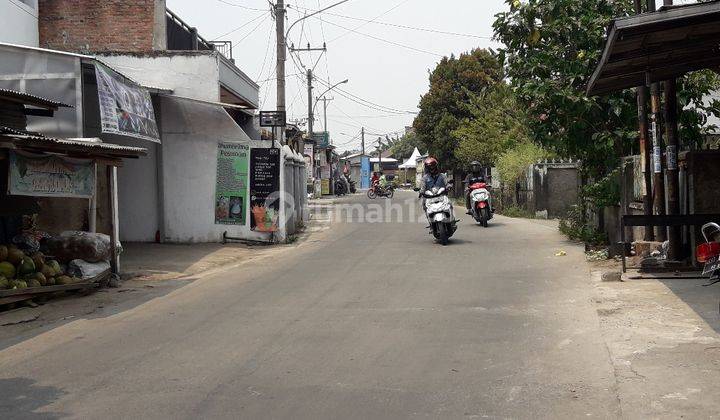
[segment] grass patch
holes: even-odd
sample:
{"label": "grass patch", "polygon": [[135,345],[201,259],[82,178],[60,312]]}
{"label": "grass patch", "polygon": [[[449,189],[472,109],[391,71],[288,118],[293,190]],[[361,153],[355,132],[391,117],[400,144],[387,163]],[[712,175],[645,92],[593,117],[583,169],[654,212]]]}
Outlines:
{"label": "grass patch", "polygon": [[512,218],[521,218],[532,219],[536,218],[535,214],[521,207],[517,206],[507,206],[502,209],[502,211],[498,210],[498,213],[504,216]]}

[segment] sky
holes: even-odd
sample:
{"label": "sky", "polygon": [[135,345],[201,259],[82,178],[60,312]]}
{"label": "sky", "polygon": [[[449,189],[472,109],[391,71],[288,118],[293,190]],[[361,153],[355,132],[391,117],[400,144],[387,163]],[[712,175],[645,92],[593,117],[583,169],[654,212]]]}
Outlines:
{"label": "sky", "polygon": [[[288,41],[298,46],[320,47],[326,42],[326,54],[302,52],[295,54],[294,61],[288,54],[286,98],[289,120],[300,120],[303,125],[307,118],[307,91],[305,67],[314,67],[316,94],[321,94],[327,86],[348,79],[348,83],[339,86],[342,91],[328,92],[327,119],[332,141],[340,151],[360,148],[360,128],[365,126],[367,147],[377,140],[378,135],[399,134],[412,123],[420,97],[428,91],[428,73],[443,56],[462,53],[476,47],[497,48],[501,45],[491,40],[494,15],[507,7],[503,0],[350,0],[315,17],[310,17],[293,26]],[[270,13],[269,2],[261,0],[167,0],[167,7],[189,24],[198,28],[200,35],[209,40],[229,40],[233,42],[233,55],[239,68],[260,84],[261,110],[275,110],[276,87],[275,78],[275,22]],[[305,14],[333,4],[340,0],[289,0],[286,28]],[[323,107],[321,101],[316,108],[315,131],[323,131]],[[425,30],[402,28],[395,25],[408,26]],[[427,30],[453,33],[431,32]]]}

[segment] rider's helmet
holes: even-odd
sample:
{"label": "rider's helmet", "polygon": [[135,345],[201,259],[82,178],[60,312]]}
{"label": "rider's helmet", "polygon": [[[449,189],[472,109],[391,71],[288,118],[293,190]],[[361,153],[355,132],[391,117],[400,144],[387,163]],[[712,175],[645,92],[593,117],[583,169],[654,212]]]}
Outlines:
{"label": "rider's helmet", "polygon": [[427,172],[433,175],[437,175],[439,172],[439,165],[437,160],[433,157],[429,157],[424,160],[424,166]]}
{"label": "rider's helmet", "polygon": [[477,161],[473,161],[470,163],[470,167],[471,173],[477,176],[481,174],[482,169],[482,165]]}

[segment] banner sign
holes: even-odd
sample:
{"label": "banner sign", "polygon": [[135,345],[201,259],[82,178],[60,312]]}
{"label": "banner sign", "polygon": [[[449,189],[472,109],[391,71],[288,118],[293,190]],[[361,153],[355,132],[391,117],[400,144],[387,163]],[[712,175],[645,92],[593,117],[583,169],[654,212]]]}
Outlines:
{"label": "banner sign", "polygon": [[304,143],[304,155],[306,166],[307,179],[312,179],[314,171],[314,145],[311,143]]}
{"label": "banner sign", "polygon": [[95,64],[95,70],[97,83],[100,113],[101,131],[105,133],[134,137],[160,143],[159,134],[149,93],[146,89],[129,81],[101,64]]}
{"label": "banner sign", "polygon": [[252,148],[250,154],[250,198],[252,209],[251,230],[263,232],[274,232],[278,230],[278,226],[280,199],[280,148]]}
{"label": "banner sign", "polygon": [[312,133],[312,139],[317,149],[318,148],[327,148],[329,145],[329,134],[326,130],[325,132],[316,132]]}
{"label": "banner sign", "polygon": [[247,204],[249,145],[234,143],[219,143],[218,148],[216,184],[215,205],[215,224],[236,225],[246,225]]}
{"label": "banner sign", "polygon": [[91,160],[65,158],[53,155],[41,156],[28,156],[9,151],[9,181],[8,192],[12,195],[56,197],[90,198],[94,195],[96,179],[95,172],[95,163]]}

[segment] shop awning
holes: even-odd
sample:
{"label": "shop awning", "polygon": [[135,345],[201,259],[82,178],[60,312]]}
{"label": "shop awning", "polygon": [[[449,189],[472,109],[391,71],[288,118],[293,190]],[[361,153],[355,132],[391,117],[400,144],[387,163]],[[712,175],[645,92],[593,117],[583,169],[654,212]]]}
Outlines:
{"label": "shop awning", "polygon": [[720,2],[703,3],[664,7],[658,11],[615,20],[611,23],[602,57],[588,84],[587,91],[588,95],[599,95],[678,77],[689,72],[709,68],[720,68]]}
{"label": "shop awning", "polygon": [[13,90],[0,88],[0,101],[6,101],[48,110],[56,110],[61,107],[72,107],[71,105],[30,94]]}
{"label": "shop awning", "polygon": [[98,158],[116,161],[123,158],[138,158],[147,154],[147,149],[143,148],[125,146],[103,142],[97,138],[69,139],[52,138],[29,132],[25,132],[6,127],[0,127],[0,147],[27,150],[27,151],[60,153],[78,157]]}

